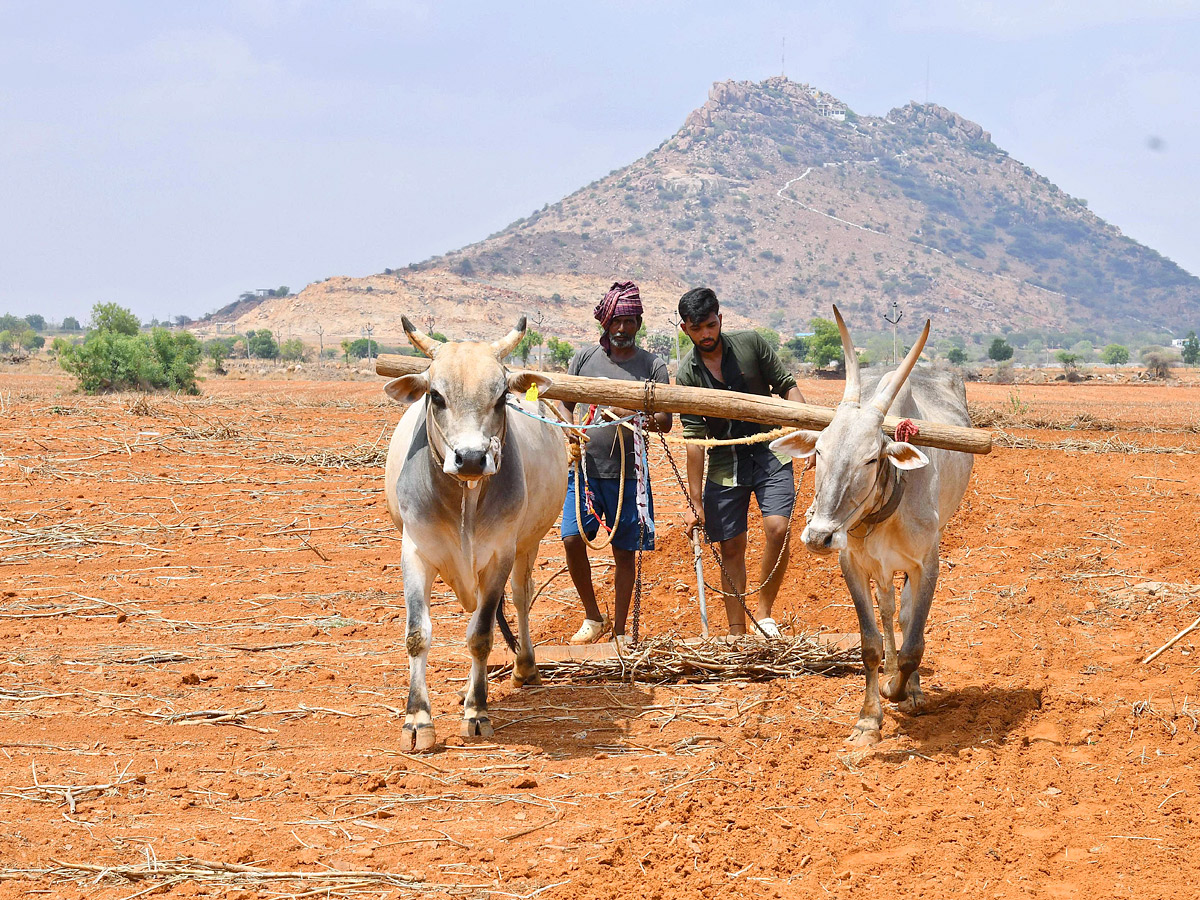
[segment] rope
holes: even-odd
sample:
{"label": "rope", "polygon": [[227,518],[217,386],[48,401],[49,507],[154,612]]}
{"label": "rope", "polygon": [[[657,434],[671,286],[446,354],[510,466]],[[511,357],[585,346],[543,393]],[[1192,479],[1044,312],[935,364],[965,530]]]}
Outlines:
{"label": "rope", "polygon": [[[589,501],[588,510],[604,533],[604,537],[595,540],[588,538],[583,527],[581,495],[587,490],[585,468],[586,468],[581,447],[580,460],[574,464],[576,513],[580,536],[587,547],[593,550],[599,550],[607,548],[615,537],[616,526],[620,524],[620,517],[623,506],[625,491],[625,439],[623,430],[618,428],[617,434],[619,443],[621,464],[620,471],[618,500],[616,509],[613,517],[614,527],[610,529],[597,514]],[[599,427],[596,425],[584,425],[575,427],[590,428]]]}

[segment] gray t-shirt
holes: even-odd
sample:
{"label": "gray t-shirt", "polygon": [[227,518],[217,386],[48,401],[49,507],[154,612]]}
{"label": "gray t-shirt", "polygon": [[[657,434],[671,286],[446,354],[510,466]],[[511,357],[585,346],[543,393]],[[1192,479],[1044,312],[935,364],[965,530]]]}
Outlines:
{"label": "gray t-shirt", "polygon": [[[630,359],[619,363],[613,361],[598,343],[577,351],[570,361],[567,371],[570,375],[638,381],[652,380],[664,384],[670,383],[666,365],[660,357],[638,347]],[[588,478],[621,478],[620,446],[617,435],[622,426],[611,426],[589,430],[585,454]],[[635,475],[632,432],[625,429],[625,479],[633,479]],[[582,415],[582,411],[577,410],[577,421]]]}

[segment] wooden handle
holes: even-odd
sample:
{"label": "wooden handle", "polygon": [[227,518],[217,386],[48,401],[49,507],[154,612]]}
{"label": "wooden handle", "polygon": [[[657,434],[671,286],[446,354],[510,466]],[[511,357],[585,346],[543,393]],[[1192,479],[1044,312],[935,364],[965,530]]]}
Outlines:
{"label": "wooden handle", "polygon": [[[653,411],[689,414],[747,421],[779,427],[784,426],[821,430],[833,420],[834,410],[773,397],[677,385],[655,384],[653,390]],[[553,385],[540,394],[545,398],[574,403],[591,403],[645,411],[645,382],[574,376],[555,372],[546,374],[553,379]],[[989,454],[992,443],[990,431],[913,419],[920,432],[910,443],[918,445],[978,454]],[[376,359],[376,373],[382,376],[393,377],[423,372],[431,362],[426,358],[384,354]],[[883,424],[883,430],[891,436],[901,418],[887,415]]]}

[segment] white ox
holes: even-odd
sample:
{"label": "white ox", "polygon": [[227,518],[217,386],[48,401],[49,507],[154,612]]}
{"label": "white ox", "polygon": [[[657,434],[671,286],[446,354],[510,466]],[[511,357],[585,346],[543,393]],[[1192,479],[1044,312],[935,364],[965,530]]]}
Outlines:
{"label": "white ox", "polygon": [[[411,343],[432,359],[427,372],[395,378],[384,387],[390,398],[413,404],[404,414],[391,439],[385,470],[387,508],[403,535],[401,555],[406,614],[406,644],[410,667],[410,686],[401,744],[406,751],[432,748],[435,736],[426,682],[426,663],[432,635],[429,604],[432,582],[439,574],[471,615],[466,642],[472,658],[470,680],[464,700],[462,731],[464,737],[491,737],[494,731],[487,714],[486,662],[493,643],[493,623],[498,621],[517,657],[512,679],[517,686],[539,681],[529,629],[529,614],[533,593],[532,573],[540,542],[561,511],[565,497],[567,460],[559,429],[508,410],[509,392],[523,393],[534,383],[544,390],[552,381],[539,373],[509,373],[502,363],[522,338],[526,320],[522,316],[514,332],[493,343],[442,343],[420,333],[406,317],[401,320]],[[515,644],[503,618],[502,604],[510,576],[520,638]]]}
{"label": "white ox", "polygon": [[[889,700],[905,703],[906,712],[919,713],[925,705],[918,672],[924,649],[924,629],[937,583],[941,532],[959,505],[967,487],[973,463],[971,454],[938,449],[920,450],[908,443],[890,439],[880,427],[890,408],[901,417],[965,426],[970,425],[963,382],[948,370],[912,370],[928,336],[930,323],[899,367],[876,382],[861,386],[857,359],[850,336],[838,309],[833,307],[847,360],[845,394],[830,424],[822,432],[800,431],[773,441],[771,447],[804,459],[816,455],[814,495],[801,541],[812,551],[822,555],[838,550],[840,565],[859,620],[866,687],[861,714],[848,740],[857,746],[879,743],[883,717],[879,671],[881,661],[888,681],[881,691]],[[895,609],[894,572],[904,572],[900,614],[903,642],[897,654],[893,625]],[[883,628],[882,638],[876,622],[870,593],[873,580]],[[864,405],[859,396],[865,387],[872,399]]]}

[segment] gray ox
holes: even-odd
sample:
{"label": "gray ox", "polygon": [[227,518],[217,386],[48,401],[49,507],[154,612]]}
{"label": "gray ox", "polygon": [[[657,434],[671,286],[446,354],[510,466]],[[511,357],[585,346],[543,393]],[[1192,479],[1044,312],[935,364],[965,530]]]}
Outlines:
{"label": "gray ox", "polygon": [[[486,662],[493,643],[493,623],[498,621],[517,657],[512,680],[517,685],[539,682],[529,630],[529,613],[533,595],[532,571],[542,536],[552,527],[564,503],[567,463],[562,437],[556,428],[507,410],[509,393],[550,386],[550,377],[530,372],[509,373],[502,363],[523,337],[526,320],[522,316],[514,332],[493,343],[441,343],[416,330],[406,317],[401,322],[411,343],[432,359],[427,372],[392,379],[384,389],[393,400],[414,404],[405,412],[391,439],[385,470],[387,508],[403,535],[401,555],[406,614],[406,644],[410,668],[410,686],[401,744],[406,751],[432,748],[435,736],[426,682],[426,662],[432,634],[429,605],[432,582],[439,574],[471,615],[466,641],[472,658],[470,680],[464,700],[463,737],[491,737],[494,732],[487,714]],[[502,603],[510,576],[519,628],[515,644],[503,618]]]}
{"label": "gray ox", "polygon": [[[801,539],[810,551],[823,555],[838,550],[840,565],[859,620],[866,687],[861,713],[848,741],[862,747],[880,742],[883,717],[879,671],[881,661],[888,681],[881,693],[910,713],[919,713],[925,705],[918,672],[924,649],[924,629],[938,578],[941,532],[959,505],[967,487],[973,463],[971,454],[937,449],[923,452],[909,443],[891,440],[880,428],[889,409],[906,418],[970,426],[962,380],[945,370],[912,370],[929,334],[930,322],[898,369],[863,387],[851,338],[838,309],[833,307],[845,352],[846,382],[844,396],[830,424],[822,432],[800,431],[773,441],[771,447],[804,459],[815,455],[814,498]],[[895,607],[894,572],[904,572],[900,615],[903,643],[897,654],[893,625]],[[875,582],[875,594],[884,628],[881,636],[871,603],[871,581]],[[865,387],[872,400],[863,406],[859,396]]]}

